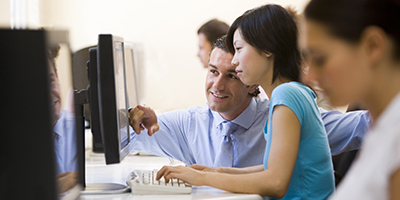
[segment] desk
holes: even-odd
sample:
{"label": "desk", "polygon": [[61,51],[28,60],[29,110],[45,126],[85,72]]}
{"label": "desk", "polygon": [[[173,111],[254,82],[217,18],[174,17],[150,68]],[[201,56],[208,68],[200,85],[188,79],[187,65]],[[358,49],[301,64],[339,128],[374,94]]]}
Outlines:
{"label": "desk", "polygon": [[[119,183],[125,185],[128,174],[134,169],[160,169],[162,166],[170,163],[169,159],[164,157],[135,155],[131,154],[128,156],[119,164],[105,165],[105,161],[104,154],[100,154],[92,153],[90,149],[86,149],[86,183]],[[80,198],[83,200],[104,200],[102,199],[123,200],[129,199],[142,200],[164,199],[173,200],[184,200],[211,199],[220,200],[227,199],[234,200],[238,199],[255,200],[263,200],[261,196],[253,194],[237,194],[224,191],[209,187],[193,187],[192,194],[186,195],[133,195],[130,193],[97,195],[89,194],[82,194]]]}

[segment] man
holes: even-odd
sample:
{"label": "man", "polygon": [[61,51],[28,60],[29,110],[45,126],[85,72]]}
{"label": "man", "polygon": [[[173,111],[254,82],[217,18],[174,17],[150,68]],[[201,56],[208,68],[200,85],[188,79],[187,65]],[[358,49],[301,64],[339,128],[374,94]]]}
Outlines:
{"label": "man", "polygon": [[224,22],[221,21],[216,19],[212,19],[204,24],[199,28],[197,32],[199,41],[199,49],[197,55],[200,59],[204,67],[204,68],[208,68],[209,54],[212,45],[215,40],[220,37],[228,33],[229,25]]}
{"label": "man", "polygon": [[50,90],[52,114],[53,126],[53,135],[56,159],[57,173],[57,186],[59,193],[64,193],[74,186],[77,182],[78,175],[77,172],[78,168],[77,159],[76,136],[75,131],[75,118],[74,114],[67,110],[61,110],[61,102],[60,83],[55,63],[55,59],[58,57],[60,46],[56,45],[48,49],[47,55],[49,74]]}
{"label": "man", "polygon": [[[206,96],[209,103],[203,107],[197,106],[184,110],[172,111],[156,116],[153,110],[147,107],[139,106],[129,112],[130,124],[137,134],[141,130],[141,134],[134,137],[131,150],[142,151],[157,155],[171,157],[181,161],[188,165],[197,164],[209,166],[218,166],[221,143],[224,137],[221,131],[223,123],[229,122],[238,125],[232,136],[233,156],[233,167],[244,167],[262,164],[266,143],[263,130],[269,111],[269,100],[255,97],[259,93],[256,85],[250,86],[244,85],[236,75],[235,68],[231,63],[233,55],[229,53],[225,45],[225,36],[214,42],[211,52],[206,81]],[[368,128],[369,118],[367,111],[360,111],[343,114],[337,111],[321,111],[333,155],[346,151],[354,150],[359,148],[364,134]]]}

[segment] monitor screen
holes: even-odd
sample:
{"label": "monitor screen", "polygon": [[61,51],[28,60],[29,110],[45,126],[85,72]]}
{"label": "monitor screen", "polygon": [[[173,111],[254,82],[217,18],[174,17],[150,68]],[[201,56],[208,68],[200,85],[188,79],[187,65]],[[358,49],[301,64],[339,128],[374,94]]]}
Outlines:
{"label": "monitor screen", "polygon": [[128,110],[126,88],[125,61],[124,58],[124,43],[123,38],[107,34],[100,34],[97,47],[98,86],[100,122],[101,132],[103,137],[104,151],[107,164],[118,163],[129,154],[130,132],[128,118]]}
{"label": "monitor screen", "polygon": [[127,89],[128,101],[128,107],[134,107],[138,105],[139,103],[138,85],[136,65],[136,59],[134,49],[134,45],[133,43],[125,42],[124,44],[125,58],[126,78]]}
{"label": "monitor screen", "polygon": [[129,126],[127,126],[127,110],[128,106],[127,95],[125,72],[124,50],[124,46],[122,40],[114,40],[114,56],[115,62],[114,69],[115,85],[117,109],[119,111],[117,116],[117,120],[120,133],[120,147],[121,151],[128,143],[129,141]]}

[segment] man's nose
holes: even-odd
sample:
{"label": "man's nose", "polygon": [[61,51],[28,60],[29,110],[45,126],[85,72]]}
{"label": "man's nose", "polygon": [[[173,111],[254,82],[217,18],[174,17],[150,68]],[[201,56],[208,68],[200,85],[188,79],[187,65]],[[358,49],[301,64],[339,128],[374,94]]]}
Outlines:
{"label": "man's nose", "polygon": [[218,90],[224,90],[225,88],[225,81],[223,76],[221,75],[217,77],[214,82],[214,88]]}

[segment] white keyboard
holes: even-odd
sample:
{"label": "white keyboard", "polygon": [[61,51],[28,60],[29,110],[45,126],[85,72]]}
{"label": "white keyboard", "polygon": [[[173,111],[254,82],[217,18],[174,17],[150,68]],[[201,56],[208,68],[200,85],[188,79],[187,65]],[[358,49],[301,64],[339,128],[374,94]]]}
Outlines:
{"label": "white keyboard", "polygon": [[131,188],[132,195],[133,194],[187,194],[191,194],[192,189],[191,185],[188,184],[180,180],[176,179],[171,179],[167,184],[163,178],[157,181],[156,178],[155,180],[158,170],[135,170],[129,174],[128,178],[127,183]]}

